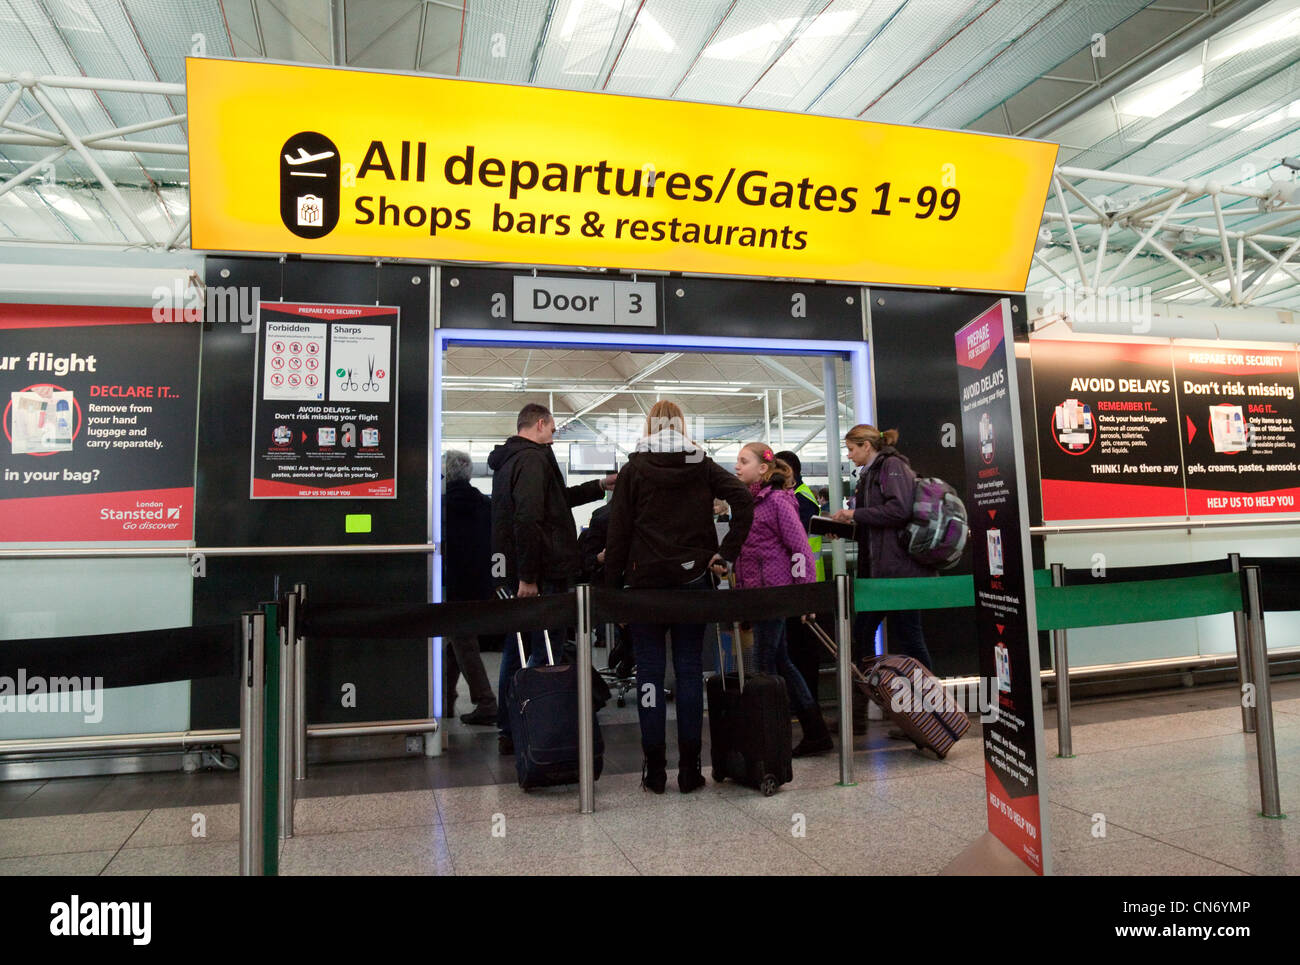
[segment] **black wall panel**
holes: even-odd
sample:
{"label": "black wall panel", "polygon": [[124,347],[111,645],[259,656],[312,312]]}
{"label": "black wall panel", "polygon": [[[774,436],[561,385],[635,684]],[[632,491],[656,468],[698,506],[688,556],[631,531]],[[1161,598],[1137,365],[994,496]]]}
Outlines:
{"label": "black wall panel", "polygon": [[862,337],[861,289],[853,286],[738,281],[690,278],[668,278],[664,283],[666,332],[673,335],[687,334],[743,338],[761,337],[791,339],[860,341]]}
{"label": "black wall panel", "polygon": [[[256,336],[233,324],[205,324],[201,372],[196,495],[196,542],[201,547],[405,543],[427,542],[429,293],[430,273],[428,267],[248,258],[208,258],[208,286],[256,286],[262,300],[399,305],[397,498],[392,500],[335,499],[249,500],[250,453]],[[427,564],[425,555],[331,556],[208,557],[205,576],[194,581],[194,623],[224,620],[273,596],[278,582],[282,592],[298,581],[308,584],[308,601],[406,602],[427,600]],[[308,719],[311,724],[425,717],[429,711],[428,643],[422,639],[406,641],[321,641],[308,651]],[[238,690],[233,682],[197,681],[192,685],[191,726],[197,729],[238,725]],[[372,533],[345,534],[343,517],[350,513],[371,514]],[[343,708],[340,689],[346,682],[356,686],[356,708]]]}

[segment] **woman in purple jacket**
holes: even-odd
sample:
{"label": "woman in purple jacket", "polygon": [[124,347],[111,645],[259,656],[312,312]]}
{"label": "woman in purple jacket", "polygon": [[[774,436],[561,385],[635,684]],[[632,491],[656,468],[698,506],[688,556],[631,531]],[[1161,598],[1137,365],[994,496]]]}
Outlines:
{"label": "woman in purple jacket", "polygon": [[[754,499],[753,524],[734,566],[737,585],[745,589],[815,582],[815,564],[792,489],[794,475],[789,465],[775,458],[771,448],[762,443],[750,443],[741,448],[734,470],[739,481],[748,486]],[[821,710],[788,654],[785,620],[781,618],[753,623],[754,655],[758,673],[779,673],[785,679],[792,706],[803,730],[803,739],[793,750],[793,756],[798,757],[827,752],[834,747]]]}
{"label": "woman in purple jacket", "polygon": [[[916,474],[907,459],[895,447],[898,437],[897,430],[881,431],[871,425],[856,425],[845,435],[848,457],[862,469],[855,492],[854,509],[839,510],[833,518],[855,523],[859,528],[859,577],[866,578],[928,577],[937,575],[935,571],[917,562],[909,555],[902,539],[903,531],[912,518]],[[888,612],[888,625],[891,645],[898,654],[915,658],[928,669],[932,669],[930,657],[922,634],[920,612],[914,610]],[[859,646],[873,637],[885,613],[859,614]]]}
{"label": "woman in purple jacket", "polygon": [[[861,469],[852,508],[838,511],[833,517],[842,522],[854,522],[859,529],[859,578],[929,577],[938,573],[910,558],[902,539],[904,529],[911,520],[916,476],[907,458],[897,451],[898,430],[879,431],[875,426],[861,424],[853,427],[845,436],[847,455]],[[855,662],[869,655],[878,626],[886,618],[891,650],[899,655],[912,657],[932,671],[931,659],[925,643],[919,610],[857,613],[853,637]],[[856,735],[867,733],[867,702],[855,695],[852,726]],[[891,738],[904,739],[906,735],[895,727],[888,732]]]}

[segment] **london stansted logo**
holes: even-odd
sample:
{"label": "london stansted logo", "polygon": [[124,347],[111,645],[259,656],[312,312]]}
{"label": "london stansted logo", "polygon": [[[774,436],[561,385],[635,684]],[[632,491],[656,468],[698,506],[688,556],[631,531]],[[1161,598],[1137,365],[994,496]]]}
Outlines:
{"label": "london stansted logo", "polygon": [[280,214],[283,224],[296,236],[312,239],[326,236],[337,224],[340,210],[340,157],[336,145],[325,135],[310,130],[292,135],[284,144],[280,152]]}

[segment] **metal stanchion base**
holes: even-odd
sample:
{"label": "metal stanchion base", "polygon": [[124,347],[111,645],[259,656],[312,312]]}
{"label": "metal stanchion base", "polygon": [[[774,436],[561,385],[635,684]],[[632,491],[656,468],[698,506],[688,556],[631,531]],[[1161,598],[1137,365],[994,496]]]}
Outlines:
{"label": "metal stanchion base", "polygon": [[947,876],[1034,876],[1034,872],[1021,859],[990,832],[986,832],[938,873]]}

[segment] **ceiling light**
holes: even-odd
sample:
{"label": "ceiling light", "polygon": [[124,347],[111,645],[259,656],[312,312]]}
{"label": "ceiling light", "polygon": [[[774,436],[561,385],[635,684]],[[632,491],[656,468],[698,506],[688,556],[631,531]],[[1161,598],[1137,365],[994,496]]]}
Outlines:
{"label": "ceiling light", "polygon": [[1277,42],[1300,34],[1300,10],[1294,10],[1270,20],[1252,29],[1242,28],[1235,35],[1230,31],[1223,36],[1211,39],[1208,48],[1208,59],[1212,62],[1228,59],[1241,53]]}
{"label": "ceiling light", "polygon": [[1203,87],[1204,67],[1200,63],[1193,67],[1160,81],[1138,86],[1132,94],[1118,99],[1119,114],[1153,118],[1161,116],[1198,92]]}

